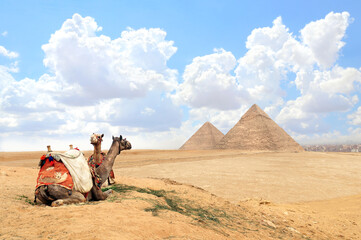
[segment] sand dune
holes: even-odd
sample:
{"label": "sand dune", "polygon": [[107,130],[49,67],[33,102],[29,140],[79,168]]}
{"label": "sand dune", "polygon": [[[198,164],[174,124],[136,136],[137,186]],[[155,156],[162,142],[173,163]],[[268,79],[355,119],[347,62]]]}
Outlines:
{"label": "sand dune", "polygon": [[190,151],[131,150],[123,153],[118,157],[114,166],[117,183],[129,190],[122,192],[116,192],[106,201],[54,208],[31,205],[38,170],[37,164],[42,152],[0,153],[0,179],[3,183],[0,195],[0,214],[2,221],[0,232],[0,239],[167,239],[361,239],[361,154],[329,153],[267,153],[243,152],[234,150]]}

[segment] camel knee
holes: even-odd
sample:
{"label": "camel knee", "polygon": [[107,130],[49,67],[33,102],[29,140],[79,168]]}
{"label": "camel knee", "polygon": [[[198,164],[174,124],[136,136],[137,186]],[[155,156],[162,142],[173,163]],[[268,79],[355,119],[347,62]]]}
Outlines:
{"label": "camel knee", "polygon": [[52,199],[49,195],[47,190],[47,186],[42,186],[38,187],[35,191],[35,197],[42,203],[48,205],[50,205],[54,199]]}
{"label": "camel knee", "polygon": [[63,199],[59,199],[57,200],[52,202],[51,205],[53,207],[58,207],[64,205],[64,200]]}

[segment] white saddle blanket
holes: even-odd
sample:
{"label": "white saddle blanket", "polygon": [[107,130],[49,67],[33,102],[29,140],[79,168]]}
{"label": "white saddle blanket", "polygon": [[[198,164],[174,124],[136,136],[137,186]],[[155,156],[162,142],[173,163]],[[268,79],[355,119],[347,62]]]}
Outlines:
{"label": "white saddle blanket", "polygon": [[93,185],[92,177],[91,174],[87,161],[81,151],[75,150],[70,150],[64,153],[52,153],[52,156],[55,158],[59,157],[69,171],[72,177],[74,185],[74,190],[78,191],[82,193],[86,193],[89,192]]}

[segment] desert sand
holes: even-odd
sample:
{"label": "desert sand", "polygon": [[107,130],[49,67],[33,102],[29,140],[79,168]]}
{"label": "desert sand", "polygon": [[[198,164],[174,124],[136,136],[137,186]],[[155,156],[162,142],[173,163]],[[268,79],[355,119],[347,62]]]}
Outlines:
{"label": "desert sand", "polygon": [[[177,150],[131,150],[123,152],[117,157],[114,167],[117,186],[122,186],[122,191],[116,191],[105,201],[71,205],[53,208],[42,205],[33,205],[34,191],[38,170],[37,165],[42,152],[0,152],[0,177],[2,184],[0,194],[0,214],[1,218],[0,239],[361,239],[361,153],[315,153],[311,152],[291,153],[251,152],[228,150],[183,151]],[[84,154],[89,157],[90,150]]]}

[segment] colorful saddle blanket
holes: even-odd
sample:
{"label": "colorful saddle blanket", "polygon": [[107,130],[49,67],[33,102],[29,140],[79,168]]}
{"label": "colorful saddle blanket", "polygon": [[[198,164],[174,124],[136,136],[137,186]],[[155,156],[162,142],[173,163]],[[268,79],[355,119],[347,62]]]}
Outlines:
{"label": "colorful saddle blanket", "polygon": [[[37,183],[37,187],[41,185],[45,185],[56,184],[61,185],[69,189],[73,189],[82,193],[86,193],[89,192],[93,185],[91,173],[88,165],[86,160],[81,152],[77,150],[70,150],[64,153],[60,153],[52,152],[42,156],[40,164],[41,168],[39,174]],[[64,180],[66,176],[68,180]]]}
{"label": "colorful saddle blanket", "polygon": [[36,188],[43,185],[50,185],[55,184],[60,185],[70,190],[72,190],[74,186],[72,177],[70,173],[63,163],[54,159],[51,155],[47,157],[45,155],[41,157],[42,165],[38,175]]}

